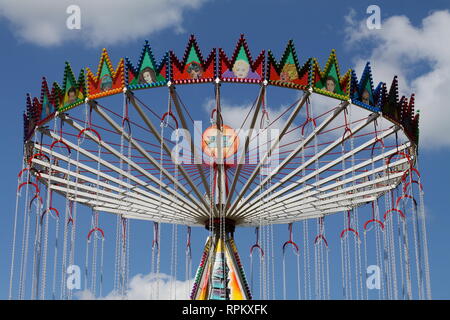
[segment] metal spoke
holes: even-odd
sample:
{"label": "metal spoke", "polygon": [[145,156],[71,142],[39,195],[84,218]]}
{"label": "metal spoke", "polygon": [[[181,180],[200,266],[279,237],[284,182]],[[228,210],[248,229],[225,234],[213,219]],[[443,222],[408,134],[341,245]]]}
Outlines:
{"label": "metal spoke", "polygon": [[[148,127],[159,143],[161,143],[163,148],[168,155],[171,155],[171,151],[164,141],[160,135],[158,131],[148,117],[143,111],[141,107],[137,104],[132,93],[129,93],[128,96],[130,99],[131,104],[132,104],[146,125]],[[189,184],[194,192],[205,208],[206,209],[202,209],[203,212],[207,212],[209,208],[209,204],[207,203],[195,184],[192,181],[189,175],[182,166],[178,166],[180,171],[183,176]]]}
{"label": "metal spoke", "polygon": [[[200,204],[196,200],[192,198],[188,190],[186,190],[182,184],[176,179],[163,167],[162,167],[160,163],[149,154],[145,150],[136,140],[131,137],[128,133],[124,132],[123,128],[113,120],[96,104],[92,108],[119,133],[123,135],[125,139],[127,139],[139,152],[143,156],[148,160],[149,160],[151,164],[159,170],[175,184],[177,185],[178,190],[181,190],[186,197],[194,203],[197,207],[201,209]],[[177,195],[177,197],[182,197],[182,195]]]}

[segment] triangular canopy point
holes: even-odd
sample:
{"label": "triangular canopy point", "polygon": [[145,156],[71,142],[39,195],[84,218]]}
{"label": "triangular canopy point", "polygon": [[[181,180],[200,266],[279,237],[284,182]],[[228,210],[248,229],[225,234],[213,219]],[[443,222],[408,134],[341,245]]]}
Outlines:
{"label": "triangular canopy point", "polygon": [[248,63],[250,64],[250,62],[249,58],[246,53],[243,45],[242,44],[236,57],[236,58],[235,62],[239,60],[243,60]]}
{"label": "triangular canopy point", "polygon": [[194,46],[191,46],[190,49],[188,57],[186,61],[186,65],[191,64],[189,63],[195,62],[201,64],[201,60],[196,51]]}
{"label": "triangular canopy point", "polygon": [[295,60],[292,50],[292,48],[289,48],[289,52],[285,60],[284,64],[294,64],[295,66]]}
{"label": "triangular canopy point", "polygon": [[365,93],[366,90],[368,94],[369,103],[370,102],[369,104],[374,105],[374,101],[372,88],[369,77],[366,81],[365,85],[361,93],[360,94],[360,99],[363,103],[364,101],[362,100],[366,100]]}
{"label": "triangular canopy point", "polygon": [[127,59],[127,66],[128,84],[133,86],[138,85],[145,85],[143,86],[153,85],[158,82],[166,82],[166,62],[161,66],[157,66],[151,53],[151,49],[146,44],[141,55],[138,66],[135,69],[129,59]]}
{"label": "triangular canopy point", "polygon": [[108,67],[106,63],[104,62],[103,61],[102,66],[100,74],[100,78],[101,78],[106,75],[110,75],[111,77],[111,72]]}
{"label": "triangular canopy point", "polygon": [[149,53],[146,49],[142,62],[142,63],[140,67],[139,72],[143,72],[141,71],[148,67],[153,69],[154,71],[155,69],[155,67],[153,63],[151,58],[150,57]]}

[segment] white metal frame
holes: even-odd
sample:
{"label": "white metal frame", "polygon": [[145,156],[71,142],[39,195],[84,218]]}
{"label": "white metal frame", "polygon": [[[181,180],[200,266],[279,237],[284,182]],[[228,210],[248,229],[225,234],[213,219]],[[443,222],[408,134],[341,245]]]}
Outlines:
{"label": "white metal frame", "polygon": [[[386,165],[383,160],[412,146],[410,141],[352,166],[331,175],[328,170],[365,151],[378,141],[402,130],[399,126],[393,125],[375,137],[371,137],[348,151],[302,176],[306,169],[310,170],[323,157],[375,121],[382,114],[372,113],[364,121],[351,128],[351,134],[335,139],[279,180],[272,180],[303,151],[314,142],[346,108],[354,106],[348,101],[343,101],[306,136],[299,143],[279,165],[272,175],[264,178],[261,182],[255,182],[263,164],[288,131],[312,92],[308,89],[296,104],[278,138],[253,169],[246,181],[233,199],[242,166],[239,161],[232,181],[231,190],[221,211],[226,217],[234,220],[240,225],[252,226],[268,223],[287,223],[347,210],[375,200],[398,185],[404,172],[394,170],[404,165],[409,161],[403,158]],[[177,166],[190,188],[189,190],[169,172],[114,120],[94,101],[90,101],[89,106],[105,120],[114,131],[128,141],[138,153],[163,174],[176,188],[161,181],[147,170],[89,131],[83,132],[89,139],[150,181],[150,184],[105,160],[52,131],[45,128],[39,130],[54,140],[62,140],[74,151],[125,178],[129,183],[39,144],[34,147],[54,159],[64,161],[71,169],[36,158],[32,162],[49,170],[41,173],[44,183],[49,182],[51,189],[68,197],[72,200],[102,211],[123,215],[130,218],[190,225],[202,225],[211,215],[208,201],[182,165]],[[151,133],[161,145],[166,154],[170,156],[171,151],[152,122],[136,101],[133,94],[127,91],[126,95]],[[174,87],[169,85],[169,91],[184,129],[189,129]],[[250,125],[251,131],[255,125],[266,88],[264,84],[258,94]],[[67,114],[60,114],[61,119],[79,133],[85,128]],[[210,194],[210,189],[201,165],[196,165],[206,194]],[[101,181],[74,171],[78,168],[102,179]],[[215,84],[216,94],[220,107],[220,84]],[[354,172],[371,165],[375,168],[361,173]],[[251,133],[245,138],[245,151],[247,149]],[[87,181],[89,186],[74,181]],[[213,212],[218,216],[218,210],[214,205]],[[321,180],[312,180],[322,174]],[[61,178],[58,174],[63,174],[65,178]]]}

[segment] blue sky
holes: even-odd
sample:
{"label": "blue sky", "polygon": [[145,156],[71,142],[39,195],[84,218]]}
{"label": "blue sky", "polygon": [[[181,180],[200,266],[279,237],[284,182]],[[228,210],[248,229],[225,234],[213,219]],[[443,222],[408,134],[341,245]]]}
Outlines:
{"label": "blue sky", "polygon": [[[133,62],[137,60],[144,41],[148,39],[156,56],[160,57],[169,49],[181,56],[190,34],[195,34],[205,56],[212,47],[223,47],[228,54],[232,51],[240,34],[244,33],[254,56],[263,49],[270,49],[279,57],[288,40],[293,38],[301,61],[315,56],[323,66],[332,48],[336,49],[342,70],[355,67],[359,77],[362,70],[362,61],[371,60],[376,82],[383,81],[390,83],[395,73],[401,77],[402,90],[406,95],[416,91],[417,107],[422,111],[419,161],[425,193],[433,299],[450,299],[450,274],[450,254],[447,246],[449,234],[450,218],[447,213],[450,204],[448,195],[450,176],[448,161],[450,157],[450,137],[447,124],[450,120],[449,94],[444,80],[449,79],[450,58],[445,44],[450,43],[450,7],[447,0],[431,0],[422,2],[400,1],[320,1],[211,1],[173,1],[163,6],[146,7],[143,1],[130,1],[129,9],[114,8],[105,10],[113,22],[106,22],[100,5],[91,5],[86,1],[69,1],[65,4],[51,5],[51,1],[42,1],[41,8],[34,8],[35,2],[0,0],[0,58],[1,64],[0,90],[2,97],[3,123],[1,127],[2,165],[0,232],[0,299],[7,299],[10,254],[17,174],[21,168],[22,146],[22,113],[25,107],[25,95],[39,96],[41,77],[45,76],[50,81],[62,82],[64,62],[69,61],[77,74],[81,68],[88,67],[95,70],[103,47],[107,48],[115,66],[120,57],[130,57]],[[132,252],[130,276],[149,273],[151,224],[132,221]],[[340,215],[327,220],[327,233],[332,240],[331,255],[335,264],[340,265],[338,233],[343,220]],[[82,30],[67,30],[64,25],[66,17],[65,6],[78,3],[82,11]],[[376,3],[381,9],[382,29],[370,32],[361,27],[367,17],[366,7]],[[253,230],[237,231],[236,238],[242,259],[248,271],[248,249],[254,239]],[[194,250],[193,269],[197,267],[206,232],[198,228],[193,232]],[[332,268],[332,297],[341,298],[340,274],[337,268]],[[105,267],[112,281],[105,281],[105,293],[112,289],[113,250],[106,254],[111,265]],[[280,249],[287,230],[285,225],[275,227]],[[204,108],[193,108],[193,115],[202,119]],[[105,230],[114,235],[114,219],[108,218],[111,224]],[[168,254],[162,266],[162,271],[169,273]],[[171,227],[164,226],[163,233],[168,241]],[[238,92],[251,101],[255,93]],[[243,102],[230,96],[227,103],[238,104]],[[84,264],[83,251],[79,250],[79,263]],[[289,289],[290,297],[295,298],[295,287]],[[186,229],[180,226],[180,237],[184,238]],[[295,260],[290,255],[289,260],[294,271]],[[47,28],[37,28],[44,20]],[[181,281],[184,267],[180,265]],[[46,42],[39,40],[47,38],[53,41]],[[184,259],[180,248],[180,261]],[[183,94],[188,95],[189,91],[184,89]],[[115,243],[112,235],[111,246]]]}

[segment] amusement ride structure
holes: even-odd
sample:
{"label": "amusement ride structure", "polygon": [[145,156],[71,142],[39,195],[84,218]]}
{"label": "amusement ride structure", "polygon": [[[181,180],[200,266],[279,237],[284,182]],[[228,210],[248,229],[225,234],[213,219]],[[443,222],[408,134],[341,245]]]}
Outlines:
{"label": "amusement ride structure", "polygon": [[[352,69],[342,74],[334,50],[323,68],[311,57],[300,64],[293,42],[289,41],[279,60],[270,50],[253,57],[242,35],[230,57],[223,49],[213,49],[205,60],[195,38],[191,36],[182,59],[170,50],[157,62],[147,41],[135,66],[128,58],[120,59],[115,69],[104,48],[96,74],[86,67],[77,78],[67,62],[62,84],[54,83],[50,89],[44,77],[40,98],[28,96],[24,118],[24,148],[23,169],[19,172],[12,250],[9,297],[13,299],[72,299],[74,290],[69,287],[67,269],[84,258],[84,288],[103,298],[104,264],[114,260],[114,293],[127,298],[130,258],[130,221],[151,220],[153,227],[151,273],[161,273],[161,225],[168,224],[171,229],[171,242],[164,246],[170,253],[171,274],[176,278],[179,261],[177,244],[186,240],[179,236],[181,225],[186,229],[187,241],[185,245],[186,279],[193,279],[190,299],[251,299],[257,281],[260,299],[276,299],[277,272],[282,274],[283,299],[287,297],[287,288],[295,285],[299,299],[331,299],[330,242],[326,235],[327,216],[342,212],[344,225],[340,233],[341,263],[332,266],[341,269],[341,283],[345,299],[431,299],[430,277],[422,184],[418,167],[419,115],[414,109],[414,97],[400,97],[396,77],[389,88],[385,82],[374,85],[369,62],[359,79]],[[227,123],[227,108],[223,103],[223,93],[238,86],[258,89],[254,102],[242,115],[240,128]],[[205,131],[195,123],[190,106],[181,92],[184,88],[201,85],[212,94],[211,108],[206,111],[209,123]],[[255,228],[256,242],[250,249],[250,282],[246,277],[234,238],[235,228],[250,227]],[[196,274],[191,278],[191,233],[194,226],[205,227],[209,233]],[[293,95],[293,102],[278,112],[269,107],[268,95],[277,90]],[[117,215],[115,235],[108,235],[102,222],[104,212]],[[292,248],[297,264],[297,274],[286,279],[286,256]],[[275,224],[286,224],[289,236],[285,243],[274,243]],[[375,295],[370,291],[370,265],[378,267],[379,277],[372,283],[377,289]],[[114,259],[104,259],[107,240],[113,238]],[[85,246],[85,257],[75,258],[76,249]],[[153,299],[161,298],[157,287],[148,296]],[[276,259],[276,248],[281,249],[283,259]],[[260,272],[253,272],[257,257]],[[171,288],[171,297],[176,297],[176,288]],[[90,223],[82,223],[89,215]]]}

